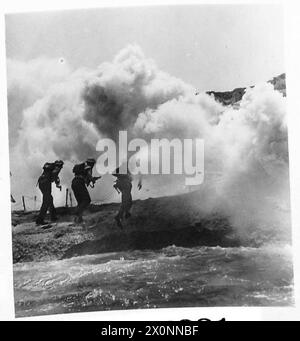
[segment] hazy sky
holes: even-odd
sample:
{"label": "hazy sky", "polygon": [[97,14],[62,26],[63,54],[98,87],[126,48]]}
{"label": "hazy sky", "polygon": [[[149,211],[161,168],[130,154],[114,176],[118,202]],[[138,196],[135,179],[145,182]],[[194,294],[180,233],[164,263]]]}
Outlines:
{"label": "hazy sky", "polygon": [[140,45],[146,56],[155,60],[159,68],[192,84],[200,90],[229,90],[235,87],[255,84],[260,81],[265,81],[285,71],[284,64],[283,18],[282,7],[275,5],[199,5],[197,6],[177,6],[86,10],[25,14],[12,14],[6,16],[6,36],[7,54],[9,58],[25,61],[43,56],[53,58],[64,58],[74,67],[95,67],[104,61],[110,61],[117,52],[132,42]]}

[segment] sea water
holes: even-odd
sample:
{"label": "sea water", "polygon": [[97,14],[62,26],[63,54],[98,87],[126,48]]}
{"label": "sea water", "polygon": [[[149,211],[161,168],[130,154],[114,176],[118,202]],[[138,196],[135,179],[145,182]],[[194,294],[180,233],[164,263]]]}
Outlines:
{"label": "sea water", "polygon": [[128,251],[75,257],[70,259],[41,262],[18,263],[14,265],[14,285],[16,317],[49,314],[109,310],[172,307],[248,306],[293,306],[293,282],[292,251],[290,246],[285,244],[272,244],[259,247],[239,247],[233,248],[211,247],[200,247],[186,248],[170,246],[158,251]]}

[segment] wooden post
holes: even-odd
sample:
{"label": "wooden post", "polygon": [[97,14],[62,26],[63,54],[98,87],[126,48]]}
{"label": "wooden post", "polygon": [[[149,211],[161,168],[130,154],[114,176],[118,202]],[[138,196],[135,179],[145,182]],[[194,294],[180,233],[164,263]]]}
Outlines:
{"label": "wooden post", "polygon": [[72,195],[71,190],[69,193],[70,205],[72,208]]}
{"label": "wooden post", "polygon": [[65,207],[68,207],[68,188],[66,188],[66,200]]}
{"label": "wooden post", "polygon": [[22,198],[23,205],[24,211],[25,213],[26,210],[25,199],[23,195]]}

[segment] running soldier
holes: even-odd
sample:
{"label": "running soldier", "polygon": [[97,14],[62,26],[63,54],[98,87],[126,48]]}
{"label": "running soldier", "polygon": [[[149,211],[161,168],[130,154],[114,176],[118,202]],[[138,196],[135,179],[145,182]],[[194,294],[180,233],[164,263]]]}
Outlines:
{"label": "running soldier", "polygon": [[44,220],[48,210],[49,210],[51,221],[56,221],[57,219],[56,211],[53,203],[52,190],[52,182],[55,182],[57,188],[61,189],[60,180],[58,176],[64,164],[62,160],[58,160],[53,163],[45,163],[43,167],[43,173],[39,178],[37,183],[42,193],[43,197],[42,205],[38,216],[36,220],[36,225],[43,225],[47,223]]}
{"label": "running soldier", "polygon": [[[131,217],[131,212],[130,212],[132,205],[132,193],[131,195],[132,188],[132,184],[133,178],[128,168],[127,166],[127,171],[124,175],[120,173],[120,168],[117,168],[114,174],[112,175],[116,177],[116,180],[114,186],[118,193],[121,193],[121,203],[120,208],[117,215],[115,217],[118,226],[122,229],[123,227],[122,222],[123,218],[127,219]],[[142,187],[142,182],[140,177],[138,184],[139,191]]]}
{"label": "running soldier", "polygon": [[101,176],[97,177],[93,177],[92,174],[93,168],[96,162],[94,159],[88,159],[86,162],[75,165],[73,168],[74,177],[72,181],[72,189],[78,205],[75,212],[75,223],[83,223],[83,218],[82,216],[85,209],[90,205],[91,201],[90,195],[87,188],[89,186],[93,188],[96,181],[101,178]]}

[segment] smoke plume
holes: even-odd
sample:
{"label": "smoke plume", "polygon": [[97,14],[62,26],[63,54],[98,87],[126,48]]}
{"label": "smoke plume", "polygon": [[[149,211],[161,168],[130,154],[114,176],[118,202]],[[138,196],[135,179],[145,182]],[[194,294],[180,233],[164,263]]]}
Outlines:
{"label": "smoke plume", "polygon": [[[285,97],[270,84],[264,83],[248,89],[237,108],[223,106],[212,97],[204,93],[196,95],[194,87],[158,69],[154,62],[146,58],[138,46],[130,45],[118,53],[111,62],[102,63],[96,70],[82,69],[75,70],[64,60],[37,59],[26,63],[12,60],[8,60],[8,104],[12,182],[12,191],[17,197],[22,194],[33,195],[38,192],[35,185],[44,162],[59,159],[66,161],[61,176],[63,185],[70,187],[72,165],[89,157],[98,157],[95,147],[98,140],[104,137],[116,139],[120,130],[127,130],[130,137],[139,137],[149,140],[153,138],[203,138],[205,143],[205,180],[199,191],[214,193],[207,196],[202,208],[209,211],[219,208],[234,216],[235,223],[240,224],[242,217],[258,214],[257,206],[264,202],[266,197],[271,197],[282,206],[288,205],[289,190],[288,185],[288,153]],[[148,178],[145,192],[140,196],[174,194],[185,190],[181,177],[168,177],[162,181],[160,177]],[[106,184],[99,184],[98,189],[93,191],[94,198],[104,198],[103,193],[108,190]],[[57,204],[63,200],[63,194],[56,194]]]}

